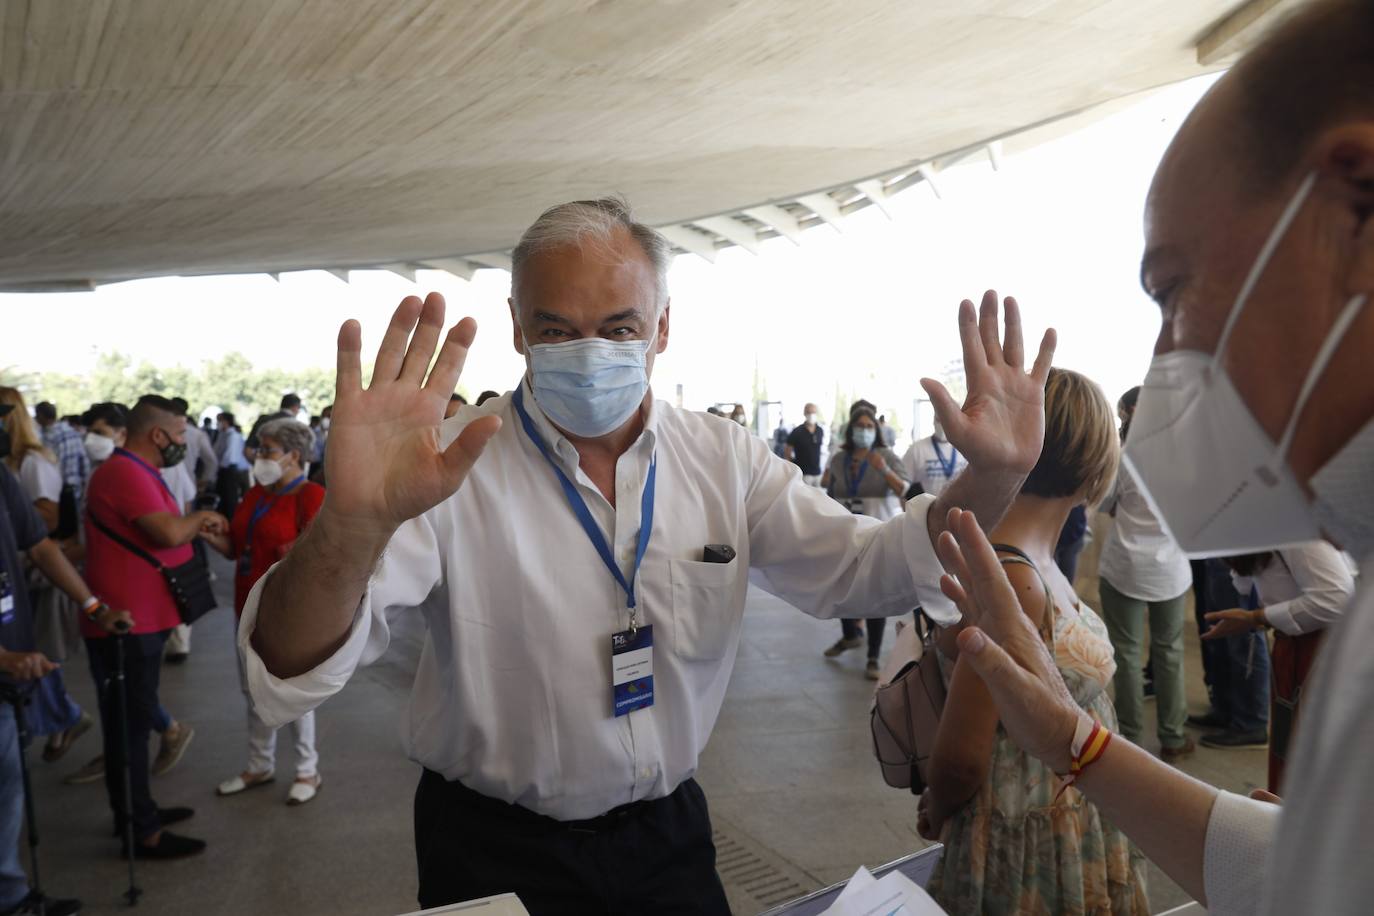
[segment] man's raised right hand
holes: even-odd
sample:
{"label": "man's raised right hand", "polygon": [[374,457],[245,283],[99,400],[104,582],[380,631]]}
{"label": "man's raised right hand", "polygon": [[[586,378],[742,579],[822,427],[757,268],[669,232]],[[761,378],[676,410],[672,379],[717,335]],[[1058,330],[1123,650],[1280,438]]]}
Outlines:
{"label": "man's raised right hand", "polygon": [[402,523],[427,511],[457,491],[482,450],[501,425],[499,417],[485,416],[471,422],[445,450],[439,446],[439,428],[477,330],[475,321],[466,317],[448,332],[432,369],[428,369],[444,325],[445,301],[439,293],[430,293],[423,302],[417,297],[406,297],[396,309],[377,353],[371,384],[365,390],[361,384],[361,327],[356,320],[345,321],[339,332],[336,391],[326,458],[327,496],[321,511],[336,530],[387,539]]}

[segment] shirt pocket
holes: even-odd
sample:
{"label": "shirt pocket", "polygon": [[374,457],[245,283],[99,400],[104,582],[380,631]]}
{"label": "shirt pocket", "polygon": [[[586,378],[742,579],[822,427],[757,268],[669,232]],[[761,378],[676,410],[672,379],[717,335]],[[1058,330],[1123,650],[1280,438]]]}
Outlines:
{"label": "shirt pocket", "polygon": [[728,564],[697,561],[674,560],[670,562],[675,652],[687,660],[711,661],[723,658],[729,646],[736,627],[735,598],[740,560],[737,558]]}

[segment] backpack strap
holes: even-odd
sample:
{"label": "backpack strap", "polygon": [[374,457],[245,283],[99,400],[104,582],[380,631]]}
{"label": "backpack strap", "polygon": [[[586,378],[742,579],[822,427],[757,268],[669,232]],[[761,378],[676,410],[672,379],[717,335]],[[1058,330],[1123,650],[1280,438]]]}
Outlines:
{"label": "backpack strap", "polygon": [[1010,554],[1010,556],[998,557],[1002,565],[1022,565],[1032,569],[1044,589],[1045,603],[1045,613],[1038,631],[1047,644],[1053,645],[1054,622],[1056,613],[1054,599],[1047,581],[1036,565],[1025,552],[1011,545],[1003,544],[992,544],[993,550],[1000,554]]}

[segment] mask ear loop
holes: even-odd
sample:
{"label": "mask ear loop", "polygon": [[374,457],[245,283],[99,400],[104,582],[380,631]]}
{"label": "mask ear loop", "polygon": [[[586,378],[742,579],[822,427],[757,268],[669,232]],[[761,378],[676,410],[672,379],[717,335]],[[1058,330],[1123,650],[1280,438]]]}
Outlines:
{"label": "mask ear loop", "polygon": [[1315,185],[1318,175],[1314,169],[1304,180],[1283,212],[1260,252],[1240,291],[1224,326],[1213,354],[1213,366],[1218,366],[1245,306],[1268,264]]}
{"label": "mask ear loop", "polygon": [[1303,384],[1275,453],[1275,465],[1282,464],[1292,443],[1300,417],[1317,384],[1338,347],[1343,340],[1348,330],[1368,302],[1368,295],[1361,293],[1354,295],[1341,312],[1324,341]]}

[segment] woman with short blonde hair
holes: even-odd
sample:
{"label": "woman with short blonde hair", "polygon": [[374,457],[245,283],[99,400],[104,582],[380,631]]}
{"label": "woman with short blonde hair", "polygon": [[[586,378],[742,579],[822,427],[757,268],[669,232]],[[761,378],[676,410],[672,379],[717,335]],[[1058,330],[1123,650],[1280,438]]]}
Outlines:
{"label": "woman with short blonde hair", "polygon": [[[996,707],[974,669],[942,653],[940,662],[950,688],[929,766],[928,788],[920,803],[919,829],[928,839],[941,839],[946,848],[930,887],[935,898],[951,914],[1042,912],[1148,914],[1145,859],[1120,830],[1105,821],[1094,806],[1037,759],[1019,749],[1000,727]],[[1059,533],[1074,506],[1099,503],[1111,489],[1120,453],[1112,409],[1098,386],[1078,373],[1052,368],[1045,391],[1045,437],[1041,456],[1001,523],[990,534],[1028,618],[1036,625],[1076,702],[1106,728],[1116,730],[1116,714],[1106,691],[1115,670],[1112,646],[1101,618],[1081,602],[1053,559]]]}

